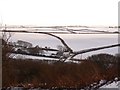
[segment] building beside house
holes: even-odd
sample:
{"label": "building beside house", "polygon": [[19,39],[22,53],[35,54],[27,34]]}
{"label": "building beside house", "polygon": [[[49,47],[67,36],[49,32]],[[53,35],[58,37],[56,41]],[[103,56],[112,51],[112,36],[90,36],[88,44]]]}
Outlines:
{"label": "building beside house", "polygon": [[17,45],[28,48],[31,48],[33,45],[29,42],[24,41],[20,40],[18,40],[17,43]]}

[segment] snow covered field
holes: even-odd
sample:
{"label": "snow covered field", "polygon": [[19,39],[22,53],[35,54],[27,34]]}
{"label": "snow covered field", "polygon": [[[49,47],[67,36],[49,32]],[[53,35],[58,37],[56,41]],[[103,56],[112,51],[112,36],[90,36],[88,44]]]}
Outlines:
{"label": "snow covered field", "polygon": [[[116,28],[100,27],[64,27],[60,28],[61,27],[57,28],[36,28],[38,29],[32,28],[27,28],[28,30],[44,32],[62,32],[64,33],[65,34],[59,34],[53,33],[56,35],[60,37],[65,40],[66,43],[75,51],[84,50],[82,49],[87,49],[95,47],[105,46],[106,45],[117,44],[118,42],[118,34],[96,34],[97,33],[100,31],[111,32],[116,32],[119,30]],[[59,45],[62,45],[60,41],[55,38],[48,35],[43,34],[23,33],[13,33],[12,37],[11,37],[10,41],[15,42],[18,40],[23,40],[29,42],[33,44],[33,46],[39,45],[40,47],[44,47],[46,46],[51,48],[55,48]],[[93,54],[106,53],[110,54],[114,54],[118,53],[118,48],[116,47],[114,48],[106,49],[93,52],[87,53],[82,55],[82,57],[86,57]],[[73,34],[71,31],[71,30],[75,32],[76,33],[87,33],[91,32],[95,34],[92,34]],[[27,29],[25,28],[21,28],[25,30]],[[64,32],[66,32],[69,34],[66,34]]]}

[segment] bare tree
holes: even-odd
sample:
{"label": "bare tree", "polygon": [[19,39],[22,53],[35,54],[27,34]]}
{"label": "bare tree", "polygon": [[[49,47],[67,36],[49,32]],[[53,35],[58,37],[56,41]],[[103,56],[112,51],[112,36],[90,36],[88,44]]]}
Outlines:
{"label": "bare tree", "polygon": [[11,54],[9,52],[13,50],[14,48],[13,47],[8,45],[9,44],[9,40],[11,37],[11,32],[6,33],[8,32],[2,32],[2,56],[3,60],[7,60]]}

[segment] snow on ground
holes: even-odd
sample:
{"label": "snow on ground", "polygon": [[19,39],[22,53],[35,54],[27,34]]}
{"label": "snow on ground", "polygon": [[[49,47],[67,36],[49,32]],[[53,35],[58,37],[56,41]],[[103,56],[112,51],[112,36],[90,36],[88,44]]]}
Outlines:
{"label": "snow on ground", "polygon": [[17,59],[15,58],[20,59],[32,59],[36,60],[34,59],[38,60],[36,59],[43,60],[47,60],[45,59],[50,60],[58,60],[58,59],[46,57],[34,56],[27,55],[17,54],[13,54],[9,57],[13,58]]}
{"label": "snow on ground", "polygon": [[101,87],[102,88],[120,88],[120,81],[116,82],[114,82],[110,84],[107,85],[107,84]]}

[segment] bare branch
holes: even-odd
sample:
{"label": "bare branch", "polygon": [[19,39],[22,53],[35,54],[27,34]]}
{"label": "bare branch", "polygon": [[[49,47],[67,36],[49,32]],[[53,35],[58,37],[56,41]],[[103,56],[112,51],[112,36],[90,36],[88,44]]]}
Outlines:
{"label": "bare branch", "polygon": [[66,48],[68,52],[73,52],[73,51],[67,44],[63,39],[57,36],[47,32],[34,32],[28,31],[24,31],[20,30],[22,31],[18,30],[20,31],[10,30],[2,30],[2,32],[13,32],[26,33],[33,33],[44,34],[52,36],[56,38],[61,41],[61,42]]}
{"label": "bare branch", "polygon": [[110,48],[120,46],[120,44],[116,44],[112,45],[104,46],[96,48],[92,48],[84,50],[78,51],[74,51],[67,59],[69,60],[76,56],[77,55],[89,52],[100,50]]}

